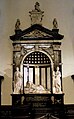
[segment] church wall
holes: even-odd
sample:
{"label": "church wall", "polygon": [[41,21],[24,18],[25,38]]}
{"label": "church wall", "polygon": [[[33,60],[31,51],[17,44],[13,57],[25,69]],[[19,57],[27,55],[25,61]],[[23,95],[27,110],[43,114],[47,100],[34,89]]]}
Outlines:
{"label": "church wall", "polygon": [[[53,19],[56,17],[58,22],[59,32],[64,35],[64,39],[63,39],[61,48],[62,50],[62,63],[63,85],[63,91],[65,94],[65,100],[64,98],[66,104],[72,103],[73,105],[74,101],[74,92],[73,94],[74,87],[74,83],[72,79],[71,80],[71,75],[74,74],[74,40],[73,42],[74,36],[74,26],[73,28],[74,22],[74,1],[72,0],[52,0],[38,0],[38,1],[40,4],[40,9],[44,11],[43,26],[48,28],[51,29],[52,29],[53,25],[52,24]],[[30,21],[29,14],[28,12],[34,8],[34,3],[35,5],[36,0],[15,0],[0,0],[0,74],[4,75],[4,79],[2,83],[2,104],[11,104],[11,98],[10,94],[12,93],[12,56],[12,43],[9,38],[9,36],[14,34],[15,23],[17,18],[19,18],[21,23],[21,28],[22,30],[28,28],[30,25]]]}

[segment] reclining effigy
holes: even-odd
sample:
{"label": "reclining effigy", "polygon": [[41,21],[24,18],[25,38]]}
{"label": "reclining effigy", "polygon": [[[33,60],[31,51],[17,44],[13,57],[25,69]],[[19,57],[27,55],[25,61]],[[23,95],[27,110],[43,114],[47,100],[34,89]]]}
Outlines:
{"label": "reclining effigy", "polygon": [[47,89],[43,87],[45,86],[40,85],[37,85],[33,83],[28,81],[26,84],[26,86],[24,88],[24,92],[27,93],[49,93],[51,92]]}

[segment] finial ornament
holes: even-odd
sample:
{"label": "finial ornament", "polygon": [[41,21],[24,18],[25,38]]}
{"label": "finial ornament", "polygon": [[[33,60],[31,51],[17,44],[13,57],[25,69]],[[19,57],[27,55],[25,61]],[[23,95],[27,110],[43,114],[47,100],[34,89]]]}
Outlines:
{"label": "finial ornament", "polygon": [[54,17],[53,24],[53,29],[57,29],[58,27],[57,19],[55,18]]}

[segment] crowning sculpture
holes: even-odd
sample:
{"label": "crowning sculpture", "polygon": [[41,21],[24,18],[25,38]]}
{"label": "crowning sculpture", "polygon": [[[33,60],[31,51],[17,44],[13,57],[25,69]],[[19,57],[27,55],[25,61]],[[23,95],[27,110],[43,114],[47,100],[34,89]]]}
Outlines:
{"label": "crowning sculpture", "polygon": [[29,12],[30,14],[31,21],[31,25],[38,24],[42,25],[42,19],[44,15],[43,16],[44,11],[41,11],[39,7],[41,5],[37,2],[36,1],[35,8],[35,9]]}

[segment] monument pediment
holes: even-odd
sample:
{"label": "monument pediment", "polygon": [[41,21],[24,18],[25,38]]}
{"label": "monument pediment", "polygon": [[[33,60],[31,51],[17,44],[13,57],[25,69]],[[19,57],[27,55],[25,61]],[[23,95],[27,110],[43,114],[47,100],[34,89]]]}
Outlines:
{"label": "monument pediment", "polygon": [[37,40],[35,39],[40,40],[42,39],[43,41],[43,39],[46,40],[44,39],[49,40],[57,40],[55,39],[60,40],[63,38],[63,35],[62,35],[58,33],[59,29],[54,29],[50,30],[46,28],[41,25],[37,24],[35,24],[26,29],[22,31],[21,29],[17,30],[15,30],[15,34],[12,36],[10,36],[10,39],[14,41],[15,39],[15,41],[18,40],[24,40],[28,39],[27,40],[34,39]]}

